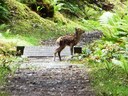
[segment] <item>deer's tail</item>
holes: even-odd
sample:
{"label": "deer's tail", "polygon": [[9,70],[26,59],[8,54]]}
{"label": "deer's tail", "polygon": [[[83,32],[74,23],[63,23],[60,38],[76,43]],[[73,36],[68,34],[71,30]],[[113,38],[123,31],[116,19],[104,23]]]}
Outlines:
{"label": "deer's tail", "polygon": [[63,46],[63,41],[62,37],[59,37],[56,41],[57,44],[61,46],[62,44]]}

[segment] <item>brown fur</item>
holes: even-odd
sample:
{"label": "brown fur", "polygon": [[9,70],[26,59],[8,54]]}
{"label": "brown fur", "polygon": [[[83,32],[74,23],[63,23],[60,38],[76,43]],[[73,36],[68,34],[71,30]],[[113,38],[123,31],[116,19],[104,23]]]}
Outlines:
{"label": "brown fur", "polygon": [[80,40],[80,36],[81,38],[82,33],[84,33],[84,30],[82,30],[79,28],[75,28],[76,33],[75,31],[74,35],[67,35],[59,37],[56,41],[56,42],[59,46],[55,51],[54,56],[54,60],[55,62],[56,54],[57,53],[58,53],[59,59],[61,62],[61,58],[60,54],[63,49],[67,46],[70,46],[71,55],[73,55],[73,48]]}

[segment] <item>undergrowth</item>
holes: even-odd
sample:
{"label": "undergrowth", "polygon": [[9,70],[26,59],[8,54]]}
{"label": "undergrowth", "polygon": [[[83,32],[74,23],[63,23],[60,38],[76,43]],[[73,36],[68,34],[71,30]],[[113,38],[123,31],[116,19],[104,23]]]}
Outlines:
{"label": "undergrowth", "polygon": [[21,58],[15,57],[16,53],[15,43],[9,42],[8,43],[4,41],[0,41],[0,96],[9,96],[7,92],[5,92],[7,91],[3,89],[5,86],[8,80],[8,78],[7,80],[8,76],[13,76],[14,73],[18,68],[20,66],[19,61],[21,61]]}
{"label": "undergrowth", "polygon": [[[8,76],[12,76],[17,69],[18,69],[19,65],[15,65],[16,63],[18,60],[16,57],[8,56],[7,57],[7,53],[5,57],[5,55],[3,56],[0,52],[0,96],[9,96],[8,92],[5,90],[5,87],[8,81]],[[15,64],[14,63],[15,61]]]}
{"label": "undergrowth", "polygon": [[[97,96],[127,96],[128,94],[128,52],[128,30],[127,32],[128,27],[128,23],[126,22],[128,18],[126,14],[119,14],[118,10],[116,10],[116,14],[114,13],[106,13],[108,14],[112,14],[111,17],[100,20],[100,28],[103,32],[104,35],[102,39],[97,41],[96,41],[90,45],[85,47],[83,50],[83,54],[82,55],[84,59],[83,62],[85,61],[87,67],[88,66],[90,69],[90,79],[95,91]],[[121,9],[123,10],[127,13],[127,9],[125,6],[126,9]],[[122,15],[124,15],[123,17],[122,19]],[[104,20],[105,22],[102,21]],[[106,20],[107,19],[109,20]]]}
{"label": "undergrowth", "polygon": [[112,70],[108,72],[108,71],[104,65],[103,67],[103,63],[101,64],[95,64],[95,62],[93,66],[92,63],[89,65],[91,69],[92,69],[90,73],[90,77],[91,83],[94,88],[96,95],[97,96],[127,96],[128,94],[128,78],[126,74],[124,74],[124,70],[118,66],[114,66],[113,64],[113,68]]}

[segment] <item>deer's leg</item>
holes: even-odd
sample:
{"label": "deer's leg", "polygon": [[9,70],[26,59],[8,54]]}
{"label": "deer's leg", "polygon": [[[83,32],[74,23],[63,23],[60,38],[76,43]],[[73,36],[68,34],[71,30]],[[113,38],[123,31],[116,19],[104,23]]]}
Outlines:
{"label": "deer's leg", "polygon": [[60,55],[61,51],[66,47],[64,46],[60,46],[59,49],[58,54],[60,62],[61,60],[61,56]]}
{"label": "deer's leg", "polygon": [[70,50],[72,57],[73,55],[73,46],[70,46]]}
{"label": "deer's leg", "polygon": [[55,62],[56,55],[58,52],[59,48],[57,48],[54,53],[54,60]]}
{"label": "deer's leg", "polygon": [[61,60],[61,56],[60,55],[61,51],[66,47],[64,46],[59,46],[56,50],[54,54],[54,60],[55,62],[56,54],[57,52],[58,54],[60,62]]}
{"label": "deer's leg", "polygon": [[55,51],[54,54],[54,62],[55,60],[57,51]]}

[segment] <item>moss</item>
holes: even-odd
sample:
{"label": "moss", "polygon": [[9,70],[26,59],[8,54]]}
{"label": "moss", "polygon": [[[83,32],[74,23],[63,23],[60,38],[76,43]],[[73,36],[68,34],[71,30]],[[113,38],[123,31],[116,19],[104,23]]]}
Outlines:
{"label": "moss", "polygon": [[53,26],[55,26],[55,23],[49,20],[41,18],[40,16],[33,11],[32,11],[24,4],[22,4],[14,0],[7,0],[7,3],[9,8],[11,12],[11,21],[13,25],[13,22],[17,22],[17,20],[23,20],[24,22],[28,22],[28,19],[30,23],[37,23],[45,25],[45,27],[48,27],[46,28]]}
{"label": "moss", "polygon": [[68,20],[68,19],[63,16],[60,12],[56,12],[54,15],[54,22],[59,23],[61,23],[65,25],[66,24],[71,21]]}
{"label": "moss", "polygon": [[[10,31],[10,36],[16,37],[15,36],[19,35],[29,42],[33,39],[34,44],[36,43],[40,43],[41,40],[45,40],[57,38],[61,35],[68,34],[74,32],[74,27],[82,27],[82,26],[64,17],[61,13],[57,12],[55,14],[53,18],[52,19],[46,18],[45,19],[41,17],[35,12],[28,8],[26,5],[19,2],[15,0],[7,0],[6,2],[8,7],[11,13],[10,18],[9,28],[8,26],[5,31],[9,29]],[[29,39],[30,38],[32,39]]]}

